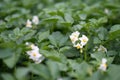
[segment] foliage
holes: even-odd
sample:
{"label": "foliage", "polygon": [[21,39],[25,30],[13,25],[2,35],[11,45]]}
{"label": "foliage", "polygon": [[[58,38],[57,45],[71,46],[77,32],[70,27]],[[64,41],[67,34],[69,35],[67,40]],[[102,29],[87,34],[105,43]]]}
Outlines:
{"label": "foliage", "polygon": [[[120,21],[120,0],[33,0],[1,0],[0,5],[0,68],[0,80],[119,80],[120,78]],[[79,30],[80,34],[85,34],[89,39],[88,43],[83,48],[83,54],[78,49],[74,48],[72,43],[69,37],[71,33]],[[29,42],[33,43],[39,47],[39,51],[45,58],[40,64],[36,64],[27,56],[26,51],[29,50],[26,46],[25,42]],[[36,15],[39,17],[40,21],[38,25],[32,25],[32,28],[26,27],[26,22],[29,18],[31,20],[34,15]],[[107,58],[107,64],[106,62],[107,67],[106,71],[99,70],[99,66],[101,65],[102,58]],[[102,45],[101,49],[98,48]]]}

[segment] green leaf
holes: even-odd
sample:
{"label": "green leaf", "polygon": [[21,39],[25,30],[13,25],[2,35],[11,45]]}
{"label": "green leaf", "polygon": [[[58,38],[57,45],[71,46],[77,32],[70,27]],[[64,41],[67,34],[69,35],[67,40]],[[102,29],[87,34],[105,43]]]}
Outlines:
{"label": "green leaf", "polygon": [[92,54],[91,53],[91,57],[96,59],[97,61],[101,62],[102,58],[105,58],[105,53],[101,52],[96,52]]}
{"label": "green leaf", "polygon": [[90,65],[83,61],[82,63],[79,63],[75,61],[71,60],[69,60],[70,67],[71,67],[73,71],[71,72],[70,73],[71,76],[74,76],[78,78],[78,80],[85,80],[83,79],[87,76],[85,75],[91,75],[92,71],[92,69]]}
{"label": "green leaf", "polygon": [[21,38],[24,40],[27,40],[32,39],[32,38],[36,32],[37,31],[32,31],[30,32]]}
{"label": "green leaf", "polygon": [[79,16],[81,20],[85,20],[87,17],[87,15],[85,14],[80,14]]}
{"label": "green leaf", "polygon": [[110,33],[114,32],[118,30],[120,30],[120,25],[118,24],[119,25],[115,25],[111,27],[110,32]]}
{"label": "green leaf", "polygon": [[60,40],[62,36],[60,32],[56,32],[52,33],[49,37],[50,43],[56,47],[57,47]]}
{"label": "green leaf", "polygon": [[22,48],[18,48],[16,51],[16,52],[13,53],[12,56],[6,57],[8,58],[3,59],[3,61],[9,68],[13,68],[17,62],[20,56],[22,50],[20,49]]}
{"label": "green leaf", "polygon": [[109,52],[108,50],[106,54],[109,56],[114,56],[118,53],[116,51],[110,50]]}
{"label": "green leaf", "polygon": [[67,43],[68,37],[67,36],[63,36],[60,32],[56,32],[52,33],[49,37],[50,43],[56,47],[60,47],[64,45],[65,45],[66,41]]}
{"label": "green leaf", "polygon": [[98,23],[106,23],[108,21],[107,17],[103,17],[98,19]]}
{"label": "green leaf", "polygon": [[120,69],[120,65],[112,65],[110,66],[109,67],[108,72],[108,76],[106,80],[119,80],[120,78],[120,71],[119,73]]}
{"label": "green leaf", "polygon": [[20,33],[20,29],[19,28],[15,28],[14,31],[14,32],[15,35],[19,35]]}
{"label": "green leaf", "polygon": [[56,62],[58,66],[60,71],[67,71],[68,69],[68,67],[66,63]]}
{"label": "green leaf", "polygon": [[15,77],[16,75],[17,80],[26,80],[26,77],[29,71],[29,68],[19,67],[21,68],[17,68],[15,72]]}
{"label": "green leaf", "polygon": [[12,55],[13,53],[12,49],[0,49],[0,58],[3,58],[1,59],[8,57]]}
{"label": "green leaf", "polygon": [[97,71],[93,73],[92,76],[91,76],[85,80],[102,80],[100,79],[105,80],[104,76],[102,75],[100,71]]}
{"label": "green leaf", "polygon": [[1,75],[3,79],[4,80],[15,80],[15,79],[12,74],[6,73],[5,73],[1,74]]}
{"label": "green leaf", "polygon": [[79,24],[76,25],[74,25],[73,28],[75,31],[80,30],[84,27]]}
{"label": "green leaf", "polygon": [[51,32],[48,31],[44,32],[40,32],[38,35],[38,42],[40,42],[47,38],[48,38],[48,37],[50,33]]}
{"label": "green leaf", "polygon": [[49,22],[53,22],[54,23],[58,21],[58,18],[56,17],[49,17],[51,18],[47,18],[42,21]]}
{"label": "green leaf", "polygon": [[60,76],[59,71],[59,69],[57,63],[52,61],[48,61],[47,64],[49,70],[53,80],[55,80]]}
{"label": "green leaf", "polygon": [[107,29],[103,27],[101,27],[96,31],[98,32],[98,36],[100,40],[106,40],[108,35]]}
{"label": "green leaf", "polygon": [[58,47],[64,46],[68,39],[68,37],[66,36],[62,37],[61,38],[58,45],[60,46]]}
{"label": "green leaf", "polygon": [[30,32],[30,29],[26,27],[25,27],[21,29],[21,33],[23,34],[27,34],[25,33]]}
{"label": "green leaf", "polygon": [[98,37],[94,37],[93,42],[94,44],[98,44],[102,42],[101,41]]}
{"label": "green leaf", "polygon": [[30,64],[29,67],[31,72],[35,74],[40,76],[46,80],[48,80],[52,77],[50,77],[50,73],[48,69],[45,65],[39,64]]}
{"label": "green leaf", "polygon": [[74,20],[71,15],[66,13],[64,16],[64,17],[66,21],[66,22],[70,22],[71,24],[75,21]]}
{"label": "green leaf", "polygon": [[112,40],[116,38],[119,38],[120,37],[119,33],[120,35],[120,25],[115,25],[111,27],[109,34],[109,39]]}
{"label": "green leaf", "polygon": [[70,49],[72,47],[66,46],[59,49],[61,50],[58,51],[63,52]]}
{"label": "green leaf", "polygon": [[49,59],[57,61],[61,61],[62,59],[59,53],[55,51],[50,51],[44,50],[40,50],[40,53],[44,54],[43,55]]}
{"label": "green leaf", "polygon": [[56,47],[57,47],[57,43],[54,37],[53,36],[49,36],[50,43]]}

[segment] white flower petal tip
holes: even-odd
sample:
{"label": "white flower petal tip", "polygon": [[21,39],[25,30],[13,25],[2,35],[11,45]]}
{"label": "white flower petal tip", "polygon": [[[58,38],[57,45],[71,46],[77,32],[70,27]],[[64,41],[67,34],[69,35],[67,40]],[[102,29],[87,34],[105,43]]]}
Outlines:
{"label": "white flower petal tip", "polygon": [[77,41],[80,33],[77,31],[75,32],[73,32],[70,36],[70,38],[73,44]]}
{"label": "white flower petal tip", "polygon": [[39,23],[39,20],[38,16],[33,16],[32,22],[36,25],[40,24]]}
{"label": "white flower petal tip", "polygon": [[31,44],[30,47],[31,49],[39,51],[37,50],[39,50],[38,46],[36,46],[33,44]]}
{"label": "white flower petal tip", "polygon": [[82,42],[81,43],[83,46],[86,45],[86,44],[88,41],[89,40],[87,36],[83,35],[81,35],[83,36],[78,39]]}
{"label": "white flower petal tip", "polygon": [[41,57],[37,60],[34,62],[37,64],[41,63],[45,58],[46,57],[41,56],[43,57]]}
{"label": "white flower petal tip", "polygon": [[27,45],[27,46],[31,44],[28,42],[26,42],[25,45]]}
{"label": "white flower petal tip", "polygon": [[109,14],[109,9],[105,8],[104,11],[106,14]]}
{"label": "white flower petal tip", "polygon": [[27,27],[31,28],[32,26],[32,22],[28,19],[26,23],[26,27]]}
{"label": "white flower petal tip", "polygon": [[102,58],[102,63],[106,63],[107,61],[107,59],[106,58]]}

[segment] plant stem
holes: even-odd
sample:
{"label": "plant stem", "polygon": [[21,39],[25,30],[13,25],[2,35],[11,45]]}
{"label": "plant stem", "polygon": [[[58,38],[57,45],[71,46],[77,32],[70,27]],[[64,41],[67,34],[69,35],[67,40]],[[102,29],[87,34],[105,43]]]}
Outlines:
{"label": "plant stem", "polygon": [[85,50],[84,55],[84,60],[87,61],[87,55]]}

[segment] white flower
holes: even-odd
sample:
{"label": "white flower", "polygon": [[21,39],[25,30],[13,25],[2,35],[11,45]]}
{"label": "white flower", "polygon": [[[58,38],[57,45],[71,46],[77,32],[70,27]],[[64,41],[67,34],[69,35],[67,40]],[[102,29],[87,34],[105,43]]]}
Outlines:
{"label": "white flower", "polygon": [[86,37],[88,36],[82,35],[83,36],[78,39],[82,42],[81,43],[83,46],[87,44],[85,43],[87,43],[89,39]]}
{"label": "white flower", "polygon": [[33,16],[32,22],[36,25],[40,24],[39,23],[39,20],[38,16]]}
{"label": "white flower", "polygon": [[107,66],[106,62],[107,64],[107,59],[106,58],[102,58],[102,62],[99,67],[100,70],[105,71],[106,71],[107,67]]}
{"label": "white flower", "polygon": [[100,45],[98,49],[98,51],[107,52],[107,50],[104,46]]}
{"label": "white flower", "polygon": [[33,60],[34,62],[38,64],[39,63],[44,60],[44,56],[43,55],[39,53],[39,49],[37,45],[36,47],[34,44],[31,44],[27,42],[27,45],[32,49],[26,52],[29,56],[29,58]]}
{"label": "white flower", "polygon": [[36,61],[43,55],[40,54],[38,50],[30,50],[32,51],[27,51],[27,55],[28,54],[30,59],[34,60],[32,61]]}
{"label": "white flower", "polygon": [[73,32],[70,36],[70,38],[73,44],[77,41],[80,33],[77,31],[75,32]]}
{"label": "white flower", "polygon": [[26,42],[25,45],[27,45],[27,46],[31,44],[28,42]]}
{"label": "white flower", "polygon": [[82,47],[84,46],[79,43],[75,44],[74,43],[74,47],[76,47],[78,49],[84,48]]}
{"label": "white flower", "polygon": [[26,27],[27,27],[31,28],[32,26],[32,22],[28,19],[26,23]]}
{"label": "white flower", "polygon": [[109,11],[106,7],[104,11],[107,15],[109,12]]}
{"label": "white flower", "polygon": [[[89,41],[88,40],[87,36],[83,35],[81,35],[83,36],[79,38],[80,32],[76,31],[77,32],[73,32],[70,36],[71,42],[73,43],[73,47],[77,47],[75,48],[80,49],[81,54],[83,51],[83,49],[82,49],[84,45],[87,45],[85,44]],[[80,43],[79,44],[79,42],[80,42]]]}

